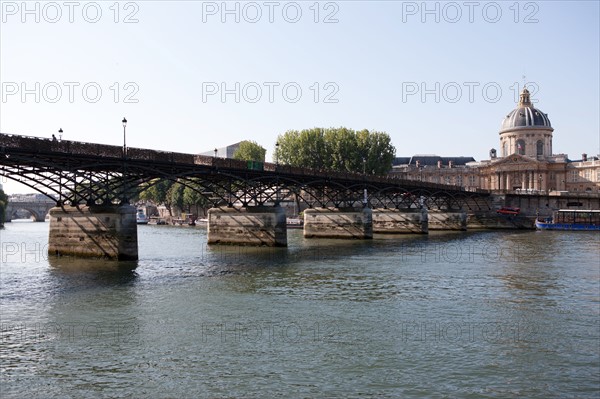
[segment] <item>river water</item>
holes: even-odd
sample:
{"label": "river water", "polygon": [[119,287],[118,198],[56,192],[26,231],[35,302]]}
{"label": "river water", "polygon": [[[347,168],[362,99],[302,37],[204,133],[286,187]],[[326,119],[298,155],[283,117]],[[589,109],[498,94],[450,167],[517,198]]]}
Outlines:
{"label": "river water", "polygon": [[289,247],[282,249],[206,246],[206,229],[164,226],[139,226],[139,262],[129,263],[48,258],[46,254],[48,223],[10,223],[0,233],[1,256],[0,275],[0,398],[198,398],[310,397],[499,398],[598,398],[600,394],[600,234],[582,232],[464,232],[409,236],[379,237],[370,241],[305,240],[300,231],[288,230]]}

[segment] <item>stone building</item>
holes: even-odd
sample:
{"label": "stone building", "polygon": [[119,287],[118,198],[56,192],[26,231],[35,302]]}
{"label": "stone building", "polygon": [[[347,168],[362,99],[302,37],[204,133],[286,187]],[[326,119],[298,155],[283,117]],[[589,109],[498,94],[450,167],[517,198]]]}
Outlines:
{"label": "stone building", "polygon": [[235,152],[239,149],[241,142],[236,143],[232,144],[225,147],[217,148],[213,150],[200,153],[199,155],[210,156],[215,156],[221,158],[233,158]]}
{"label": "stone building", "polygon": [[490,150],[490,159],[477,162],[467,157],[414,156],[410,158],[396,158],[391,173],[401,178],[461,186],[471,190],[479,188],[508,193],[530,193],[575,192],[600,193],[600,160],[598,156],[590,157],[583,153],[580,160],[570,160],[566,154],[554,154],[552,145],[553,131],[548,115],[532,105],[529,92],[525,87],[521,92],[518,106],[504,117],[499,133],[500,143],[500,154],[494,149]]}

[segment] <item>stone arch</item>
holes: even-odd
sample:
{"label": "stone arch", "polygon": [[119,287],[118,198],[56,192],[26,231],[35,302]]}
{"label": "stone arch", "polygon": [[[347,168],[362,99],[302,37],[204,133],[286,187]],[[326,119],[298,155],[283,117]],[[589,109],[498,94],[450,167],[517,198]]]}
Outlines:
{"label": "stone arch", "polygon": [[6,221],[10,221],[14,219],[15,214],[19,211],[23,210],[28,212],[33,218],[36,221],[44,221],[45,215],[40,218],[40,215],[34,210],[30,208],[26,207],[11,207],[9,210],[7,207],[6,216]]}
{"label": "stone arch", "polygon": [[50,209],[55,205],[51,204],[33,204],[14,202],[9,202],[7,205],[5,214],[6,216],[5,221],[10,222],[17,211],[24,210],[28,212],[33,218],[35,222],[44,222],[46,215]]}

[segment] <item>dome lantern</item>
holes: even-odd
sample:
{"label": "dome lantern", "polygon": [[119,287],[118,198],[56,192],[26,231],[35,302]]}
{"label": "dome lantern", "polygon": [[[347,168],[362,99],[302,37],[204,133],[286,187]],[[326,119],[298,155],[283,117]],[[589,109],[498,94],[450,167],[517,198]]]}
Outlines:
{"label": "dome lantern", "polygon": [[518,105],[520,107],[531,107],[532,105],[530,99],[530,94],[528,90],[527,90],[525,86],[520,94],[520,97]]}

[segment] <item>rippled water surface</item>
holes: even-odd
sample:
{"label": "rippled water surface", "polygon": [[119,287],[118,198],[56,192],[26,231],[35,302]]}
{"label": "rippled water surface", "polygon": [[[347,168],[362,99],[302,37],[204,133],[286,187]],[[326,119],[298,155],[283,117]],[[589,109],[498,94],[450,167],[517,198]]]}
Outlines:
{"label": "rippled water surface", "polygon": [[373,241],[304,240],[300,231],[289,230],[289,247],[284,249],[222,247],[207,247],[205,229],[162,226],[139,226],[139,262],[127,263],[48,258],[46,254],[48,223],[11,223],[1,232],[0,299],[0,398],[59,398],[332,397],[598,398],[600,394],[600,234],[581,232],[480,232],[431,234],[427,236],[376,237]]}

